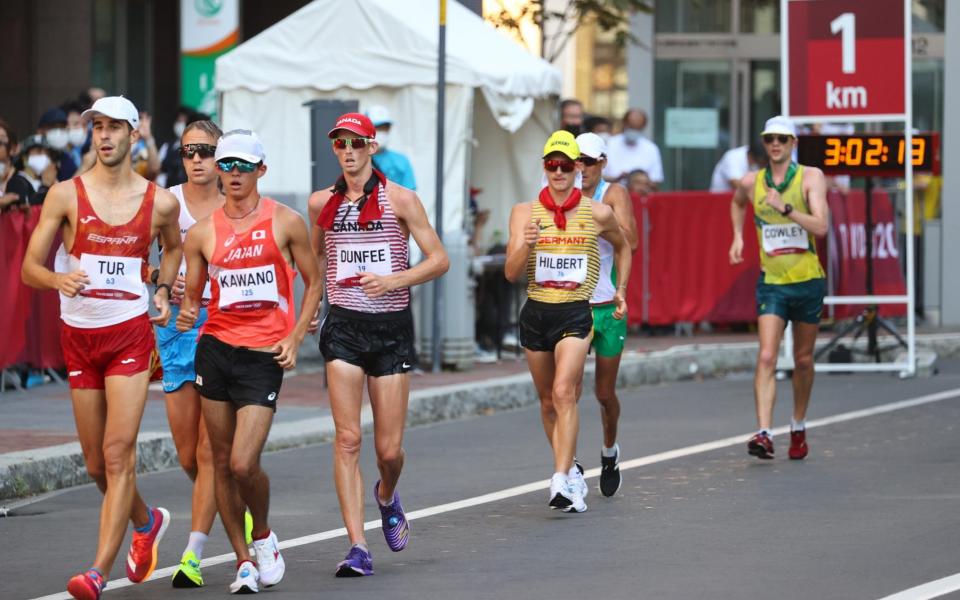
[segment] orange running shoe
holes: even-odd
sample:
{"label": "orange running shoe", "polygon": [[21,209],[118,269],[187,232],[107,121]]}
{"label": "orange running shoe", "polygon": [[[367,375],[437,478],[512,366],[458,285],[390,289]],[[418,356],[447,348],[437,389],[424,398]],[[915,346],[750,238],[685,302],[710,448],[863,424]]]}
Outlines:
{"label": "orange running shoe", "polygon": [[152,526],[148,532],[134,532],[127,560],[126,571],[128,579],[135,584],[147,580],[153,572],[157,564],[157,554],[158,546],[171,520],[170,513],[165,509],[160,507],[151,509],[153,520]]}

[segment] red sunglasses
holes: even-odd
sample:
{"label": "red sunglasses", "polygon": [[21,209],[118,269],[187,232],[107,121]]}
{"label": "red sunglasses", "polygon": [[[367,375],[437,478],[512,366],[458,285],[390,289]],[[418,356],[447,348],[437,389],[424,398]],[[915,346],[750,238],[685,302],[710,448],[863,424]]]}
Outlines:
{"label": "red sunglasses", "polygon": [[575,162],[571,160],[555,159],[544,160],[544,167],[547,172],[555,172],[559,168],[564,173],[569,173],[575,170]]}
{"label": "red sunglasses", "polygon": [[358,137],[360,138],[335,138],[332,140],[334,148],[341,150],[346,148],[349,141],[349,143],[351,148],[356,149],[361,149],[367,146],[367,144],[373,141],[373,138]]}

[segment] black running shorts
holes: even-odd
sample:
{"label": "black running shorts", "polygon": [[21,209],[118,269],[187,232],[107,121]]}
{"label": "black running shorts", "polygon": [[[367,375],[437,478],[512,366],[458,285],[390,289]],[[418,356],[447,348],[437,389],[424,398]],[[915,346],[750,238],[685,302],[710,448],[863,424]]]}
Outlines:
{"label": "black running shorts", "polygon": [[593,315],[588,301],[560,303],[546,303],[528,299],[521,310],[519,321],[520,344],[528,350],[552,352],[557,344],[564,338],[571,337],[586,339],[593,333]]}
{"label": "black running shorts", "polygon": [[365,313],[332,305],[321,327],[319,348],[326,361],[340,360],[362,368],[366,375],[376,377],[404,373],[412,369],[416,358],[412,315],[409,309],[387,313]]}
{"label": "black running shorts", "polygon": [[276,361],[272,353],[252,350],[227,344],[210,335],[202,335],[197,344],[195,362],[196,376],[195,387],[203,397],[213,400],[230,402],[237,408],[249,405],[257,405],[264,406],[276,411],[276,405],[283,379],[283,369]]}

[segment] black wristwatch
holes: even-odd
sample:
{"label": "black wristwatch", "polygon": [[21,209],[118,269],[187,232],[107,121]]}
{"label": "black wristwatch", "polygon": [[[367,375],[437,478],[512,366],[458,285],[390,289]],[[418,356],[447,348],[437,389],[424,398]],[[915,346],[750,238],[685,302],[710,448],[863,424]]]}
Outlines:
{"label": "black wristwatch", "polygon": [[786,203],[782,212],[781,213],[783,216],[787,216],[792,212],[794,208],[791,204],[787,203]]}
{"label": "black wristwatch", "polygon": [[168,299],[172,298],[172,288],[169,284],[163,283],[161,283],[156,285],[155,289],[155,293],[160,292],[158,291],[162,288],[166,288],[168,292]]}
{"label": "black wristwatch", "polygon": [[150,278],[151,284],[152,282],[155,286],[157,284],[159,277],[160,272],[159,269],[154,269],[151,273]]}

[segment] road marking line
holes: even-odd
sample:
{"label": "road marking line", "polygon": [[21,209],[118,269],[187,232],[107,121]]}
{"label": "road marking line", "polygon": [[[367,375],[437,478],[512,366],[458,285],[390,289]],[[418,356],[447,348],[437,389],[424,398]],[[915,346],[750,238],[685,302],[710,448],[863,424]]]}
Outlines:
{"label": "road marking line", "polygon": [[950,576],[911,588],[883,598],[880,600],[929,600],[934,599],[955,591],[960,590],[960,573]]}
{"label": "road marking line", "polygon": [[[810,429],[854,420],[960,397],[960,387],[927,395],[808,421],[806,427]],[[548,489],[551,481],[545,480],[513,487],[483,495],[413,511],[406,514],[408,521],[424,518],[485,504]],[[753,434],[747,433],[620,462],[620,471],[660,463],[745,443]],[[281,541],[279,545],[280,549],[297,547],[348,535],[344,527]],[[235,554],[231,552],[202,559],[204,567],[235,562]],[[147,581],[171,577],[178,565],[155,570]],[[127,578],[109,581],[105,592],[134,585]],[[32,599],[37,600],[71,600],[71,595],[62,592]],[[375,520],[364,523],[364,531],[380,527],[380,520]],[[597,467],[585,471],[584,478],[599,476],[601,469]],[[773,436],[789,432],[789,425],[772,429]],[[956,589],[960,589],[960,575],[956,575],[958,579]],[[916,598],[934,598],[938,596],[919,596]],[[903,596],[896,599],[914,598],[914,596]],[[950,589],[936,595],[946,594]]]}

